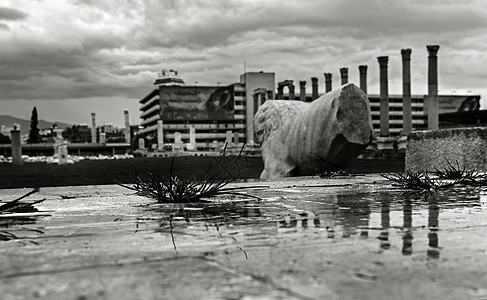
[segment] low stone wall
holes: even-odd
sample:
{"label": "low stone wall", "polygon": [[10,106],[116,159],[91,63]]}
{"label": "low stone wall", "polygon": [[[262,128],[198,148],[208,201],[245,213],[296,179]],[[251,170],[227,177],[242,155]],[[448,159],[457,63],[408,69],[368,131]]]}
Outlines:
{"label": "low stone wall", "polygon": [[448,166],[448,162],[454,165],[458,162],[461,168],[465,167],[468,170],[473,170],[487,172],[487,127],[473,127],[471,128],[462,128],[427,131],[420,131],[411,133],[408,137],[408,141],[406,149],[406,153],[405,170],[418,171],[425,170],[434,171],[435,168],[442,169]]}

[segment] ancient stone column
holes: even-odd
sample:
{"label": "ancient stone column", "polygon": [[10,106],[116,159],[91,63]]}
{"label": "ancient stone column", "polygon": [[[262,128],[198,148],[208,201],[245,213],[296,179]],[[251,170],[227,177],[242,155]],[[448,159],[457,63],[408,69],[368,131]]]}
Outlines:
{"label": "ancient stone column", "polygon": [[388,89],[388,56],[382,56],[378,58],[380,69],[380,136],[384,137],[389,136],[389,105],[388,100],[389,102],[388,96],[389,98]]}
{"label": "ancient stone column", "polygon": [[314,100],[318,98],[319,97],[318,86],[318,78],[314,77],[311,77],[312,87],[312,100]]}
{"label": "ancient stone column", "polygon": [[96,132],[96,115],[95,113],[91,113],[92,122],[91,133],[91,143],[97,143]]}
{"label": "ancient stone column", "polygon": [[158,120],[157,123],[157,150],[159,151],[163,151],[164,149],[164,140],[163,135],[164,137],[163,130],[163,120]]}
{"label": "ancient stone column", "polygon": [[411,100],[411,86],[410,65],[410,61],[411,49],[402,49],[401,52],[402,58],[403,76],[403,134],[408,135],[412,130],[412,123]]}
{"label": "ancient stone column", "polygon": [[194,126],[191,126],[189,129],[189,141],[188,150],[195,150],[197,149],[196,138],[196,130]]}
{"label": "ancient stone column", "polygon": [[348,83],[348,68],[344,67],[345,68],[340,68],[341,80],[341,85],[344,85]]}
{"label": "ancient stone column", "polygon": [[273,99],[273,94],[272,90],[267,90],[266,93],[266,100],[270,100]]}
{"label": "ancient stone column", "polygon": [[130,143],[130,129],[129,118],[129,114],[128,110],[124,110],[125,124],[125,130],[124,134],[125,140],[126,143]]}
{"label": "ancient stone column", "polygon": [[295,100],[295,87],[293,83],[292,84],[292,80],[291,82],[288,86],[289,92],[289,100]]}
{"label": "ancient stone column", "polygon": [[361,65],[359,66],[360,82],[360,88],[365,92],[363,93],[367,94],[367,65]]}
{"label": "ancient stone column", "polygon": [[258,102],[259,104],[259,94],[254,91],[253,98],[254,109],[253,114],[254,114],[254,116],[257,111],[259,106]]}
{"label": "ancient stone column", "polygon": [[12,163],[15,165],[22,165],[23,163],[22,156],[21,135],[21,130],[15,128],[11,130],[11,143],[12,159]]}
{"label": "ancient stone column", "polygon": [[259,90],[259,98],[260,96],[259,106],[265,103],[267,99],[267,91],[263,88]]}
{"label": "ancient stone column", "polygon": [[301,81],[299,82],[300,86],[300,101],[306,102],[306,81]]}
{"label": "ancient stone column", "polygon": [[439,128],[438,115],[439,111],[438,102],[438,78],[437,57],[437,53],[439,49],[439,45],[428,45],[427,48],[429,54],[428,59],[428,95],[427,99],[428,117],[428,130],[436,130]]}
{"label": "ancient stone column", "polygon": [[332,73],[324,73],[325,79],[325,93],[327,93],[331,91],[332,89]]}
{"label": "ancient stone column", "polygon": [[279,82],[278,84],[277,93],[275,98],[278,99],[283,99],[284,88],[285,84],[284,86],[283,82]]}

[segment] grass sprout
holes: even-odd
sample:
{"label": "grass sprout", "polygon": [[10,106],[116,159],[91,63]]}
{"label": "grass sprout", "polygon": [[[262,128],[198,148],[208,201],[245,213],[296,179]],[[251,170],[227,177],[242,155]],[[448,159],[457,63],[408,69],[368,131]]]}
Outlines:
{"label": "grass sprout", "polygon": [[428,173],[425,171],[414,172],[410,171],[405,171],[404,173],[382,174],[383,177],[391,181],[395,184],[403,187],[408,189],[423,190],[428,190],[444,188],[450,187],[454,185],[457,181],[449,182],[441,181],[430,177]]}
{"label": "grass sprout", "polygon": [[449,179],[458,181],[458,183],[469,185],[487,185],[487,175],[478,173],[474,170],[467,171],[465,167],[461,168],[457,160],[455,166],[447,160],[448,165],[449,166],[442,171],[435,168],[435,175],[442,179]]}
{"label": "grass sprout", "polygon": [[226,146],[225,144],[221,159],[217,160],[216,163],[208,168],[204,176],[203,180],[199,181],[195,179],[185,178],[180,178],[174,174],[174,168],[175,158],[173,156],[168,178],[158,173],[147,172],[148,179],[144,179],[136,175],[136,183],[132,186],[128,186],[117,182],[118,185],[134,191],[138,195],[154,199],[159,203],[178,203],[205,202],[204,198],[207,198],[225,194],[242,196],[260,199],[259,197],[240,192],[244,189],[262,187],[225,187],[230,183],[238,179],[241,174],[243,169],[240,160],[244,148],[243,146],[237,156],[231,157],[226,157]]}
{"label": "grass sprout", "polygon": [[34,206],[34,205],[44,201],[45,199],[30,201],[21,201],[25,198],[39,191],[36,187],[35,189],[14,200],[6,202],[0,202],[0,214],[24,213],[27,212],[37,212],[38,210]]}

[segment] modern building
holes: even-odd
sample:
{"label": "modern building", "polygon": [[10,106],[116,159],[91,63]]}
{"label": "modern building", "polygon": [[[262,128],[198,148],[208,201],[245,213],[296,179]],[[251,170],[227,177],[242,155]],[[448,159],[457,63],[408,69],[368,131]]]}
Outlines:
{"label": "modern building", "polygon": [[175,148],[198,149],[219,149],[227,142],[234,145],[253,144],[253,117],[259,106],[263,104],[266,100],[274,98],[275,82],[274,73],[256,72],[245,73],[240,78],[240,82],[224,86],[215,86],[185,85],[184,81],[176,71],[162,71],[154,83],[155,87],[139,101],[142,121],[139,136],[157,142],[152,144],[152,148],[161,150],[170,143]]}
{"label": "modern building", "polygon": [[[311,78],[312,93],[306,93],[306,81],[299,81],[299,92],[295,92],[293,80],[287,80],[278,83],[278,87],[276,92],[275,74],[266,72],[249,72],[240,76],[240,82],[225,86],[187,86],[179,75],[175,71],[167,72],[163,71],[154,83],[156,87],[140,100],[141,108],[142,127],[139,134],[155,141],[164,140],[164,143],[185,145],[199,149],[215,149],[222,146],[226,142],[237,144],[254,144],[254,138],[253,117],[260,105],[271,99],[292,99],[310,102],[324,94],[318,92],[319,83],[317,78]],[[438,111],[441,121],[444,114],[479,111],[480,105],[480,95],[438,95]],[[394,138],[404,134],[404,124],[403,95],[388,95],[388,136]],[[423,130],[428,129],[427,99],[429,95],[411,95],[411,116],[412,130]],[[380,137],[380,95],[368,94],[371,108],[371,114],[374,131]],[[219,114],[212,110],[214,103],[218,103]],[[156,148],[161,149],[165,146],[158,143]],[[440,122],[440,126],[444,127],[444,122]]]}
{"label": "modern building", "polygon": [[[480,106],[480,95],[438,95],[439,115],[441,120],[443,114],[448,114],[460,112],[469,112],[478,111]],[[403,99],[402,95],[389,95],[388,107],[389,115],[388,121],[389,127],[389,132],[391,137],[402,135],[404,126]],[[428,120],[426,107],[427,95],[411,95],[411,118],[413,130],[426,130],[428,127]],[[371,108],[371,115],[374,130],[378,136],[380,130],[380,95],[370,94],[368,96]],[[439,128],[443,127],[441,123]]]}

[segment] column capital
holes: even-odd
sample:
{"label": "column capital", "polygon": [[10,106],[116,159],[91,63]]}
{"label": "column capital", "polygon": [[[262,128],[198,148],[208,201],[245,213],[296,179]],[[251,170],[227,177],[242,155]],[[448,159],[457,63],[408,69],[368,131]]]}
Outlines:
{"label": "column capital", "polygon": [[342,76],[344,76],[348,75],[348,68],[346,67],[341,68],[339,69]]}
{"label": "column capital", "polygon": [[300,87],[304,87],[306,85],[306,81],[299,81]]}
{"label": "column capital", "polygon": [[332,79],[332,73],[324,73],[325,80],[327,81],[331,81]]}
{"label": "column capital", "polygon": [[359,65],[359,73],[366,73],[367,71],[368,66],[366,65]]}
{"label": "column capital", "polygon": [[387,67],[388,63],[388,56],[379,56],[381,57],[377,57],[379,64],[381,68]]}
{"label": "column capital", "polygon": [[439,45],[427,45],[426,47],[429,54],[429,57],[436,57],[437,55],[437,53],[440,47]]}
{"label": "column capital", "polygon": [[403,61],[404,60],[410,60],[410,57],[412,50],[408,48],[406,49],[401,49],[401,53]]}
{"label": "column capital", "polygon": [[316,77],[311,77],[311,80],[313,84],[317,83],[318,82],[318,78]]}

